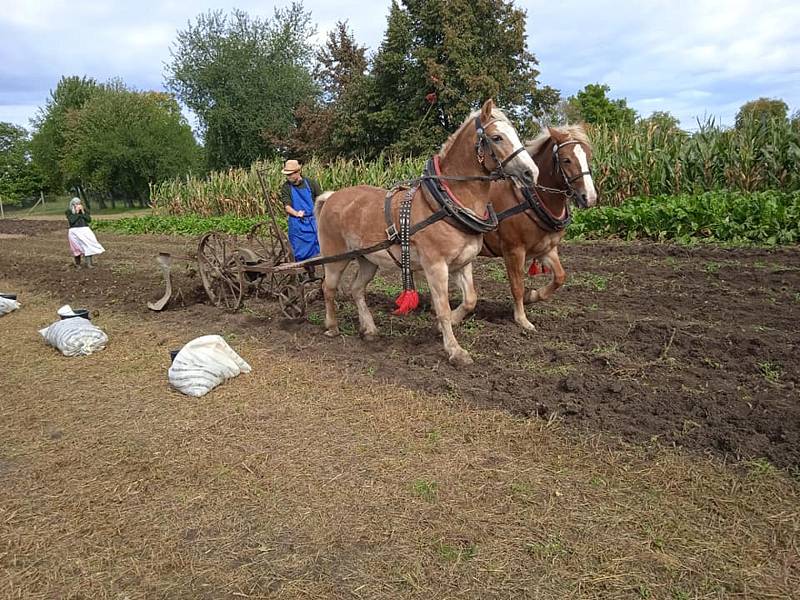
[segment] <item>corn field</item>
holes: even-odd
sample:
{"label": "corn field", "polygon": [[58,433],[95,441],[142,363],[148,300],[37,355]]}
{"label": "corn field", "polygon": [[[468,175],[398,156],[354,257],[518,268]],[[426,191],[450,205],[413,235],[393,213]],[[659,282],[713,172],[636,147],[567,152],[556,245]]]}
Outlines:
{"label": "corn field", "polygon": [[[265,213],[264,198],[257,172],[261,172],[266,186],[272,197],[276,197],[285,179],[281,172],[283,164],[280,159],[254,163],[250,169],[233,169],[223,172],[213,172],[205,178],[189,177],[164,182],[151,187],[151,203],[156,214],[182,215],[193,214],[202,216],[229,215],[240,217],[259,216]],[[350,186],[364,184],[387,188],[398,182],[419,176],[424,166],[426,158],[410,158],[381,157],[371,162],[341,158],[327,164],[315,158],[304,164],[302,174],[317,180],[323,190],[335,190]]]}
{"label": "corn field", "polygon": [[[800,189],[800,131],[788,122],[771,121],[763,122],[752,119],[736,129],[721,128],[709,119],[693,134],[645,121],[626,128],[590,127],[589,134],[594,146],[593,170],[602,205],[618,205],[629,197],[694,194],[713,191],[752,192],[771,190],[793,191]],[[281,173],[282,161],[276,160],[254,163],[251,168],[214,172],[203,178],[190,176],[151,186],[151,202],[156,214],[251,217],[263,215],[266,209],[256,171],[261,171],[271,196],[276,196],[285,179]],[[318,180],[324,191],[362,184],[387,188],[400,181],[418,176],[423,168],[426,158],[402,158],[383,156],[371,162],[341,158],[327,164],[315,158],[304,165],[304,174]]]}

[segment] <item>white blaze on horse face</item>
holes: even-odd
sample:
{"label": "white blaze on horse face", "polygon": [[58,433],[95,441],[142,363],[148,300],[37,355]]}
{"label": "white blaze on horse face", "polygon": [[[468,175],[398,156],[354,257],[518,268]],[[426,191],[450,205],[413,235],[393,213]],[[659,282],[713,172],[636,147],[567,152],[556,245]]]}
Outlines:
{"label": "white blaze on horse face", "polygon": [[574,153],[579,163],[582,172],[587,173],[582,178],[586,198],[587,206],[593,206],[596,202],[597,198],[597,194],[594,186],[592,177],[589,173],[589,167],[586,153],[580,145],[581,144],[574,144]]}
{"label": "white blaze on horse face", "polygon": [[[534,183],[538,182],[539,170],[527,151],[521,151],[503,168],[519,178],[524,172],[528,171],[532,174]],[[506,121],[498,120],[493,123],[498,131],[506,137],[512,146],[510,154],[520,148],[522,144],[514,127]],[[519,185],[520,181],[514,180]]]}

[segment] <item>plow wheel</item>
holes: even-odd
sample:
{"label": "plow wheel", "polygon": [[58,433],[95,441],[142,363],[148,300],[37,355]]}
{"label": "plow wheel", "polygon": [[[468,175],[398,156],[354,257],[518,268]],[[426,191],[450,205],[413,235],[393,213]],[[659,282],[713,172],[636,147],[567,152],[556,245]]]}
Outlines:
{"label": "plow wheel", "polygon": [[219,232],[210,232],[201,238],[198,248],[198,267],[204,287],[209,298],[215,306],[236,310],[241,304],[245,283],[243,279],[243,267],[236,238]]}
{"label": "plow wheel", "polygon": [[[294,260],[289,244],[282,231],[277,230],[276,226],[270,222],[262,222],[253,226],[247,236],[248,245],[259,258],[265,266],[274,267]],[[266,272],[261,281],[261,287],[268,296],[274,299],[280,299],[281,292],[297,284],[296,277],[290,273],[276,273]]]}
{"label": "plow wheel", "polygon": [[283,315],[290,319],[299,319],[305,316],[306,310],[306,298],[305,285],[298,281],[298,276],[290,276],[291,282],[277,290],[276,295]]}

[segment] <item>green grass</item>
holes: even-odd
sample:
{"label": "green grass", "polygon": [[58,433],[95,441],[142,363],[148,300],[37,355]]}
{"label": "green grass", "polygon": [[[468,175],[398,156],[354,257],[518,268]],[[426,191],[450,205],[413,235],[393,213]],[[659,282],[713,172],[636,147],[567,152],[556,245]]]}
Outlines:
{"label": "green grass", "polygon": [[412,490],[415,495],[430,503],[436,502],[438,498],[438,484],[434,481],[422,479],[412,482]]}
{"label": "green grass", "polygon": [[217,230],[231,234],[246,234],[256,223],[263,222],[264,218],[256,218],[229,216],[215,217],[202,217],[194,215],[174,216],[149,215],[147,216],[124,218],[93,223],[95,229],[117,233],[130,234],[191,235],[195,236]]}

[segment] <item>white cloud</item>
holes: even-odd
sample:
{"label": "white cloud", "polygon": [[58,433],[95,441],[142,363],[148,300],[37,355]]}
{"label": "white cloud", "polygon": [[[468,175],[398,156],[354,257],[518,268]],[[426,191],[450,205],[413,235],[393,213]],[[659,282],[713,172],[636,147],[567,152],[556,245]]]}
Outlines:
{"label": "white cloud", "polygon": [[[713,114],[730,123],[741,103],[760,96],[781,97],[795,110],[800,106],[800,3],[790,0],[616,0],[558,0],[517,0],[516,5],[528,11],[529,47],[540,60],[541,80],[570,96],[590,82],[609,83],[613,97],[623,97],[642,114],[665,109],[679,117],[684,125],[692,125],[695,115]],[[25,0],[0,13],[0,115],[24,125],[62,75],[87,75],[102,81],[117,75],[136,88],[159,88],[175,33],[202,12],[213,9],[231,10],[235,6],[255,16],[272,16],[276,6],[287,7],[289,0],[278,4],[249,0],[202,1],[189,4],[172,0],[107,1]],[[322,42],[338,20],[347,20],[359,43],[376,50],[384,34],[390,2],[304,0],[318,26],[316,41]],[[23,115],[25,105],[31,107],[30,115]]]}

